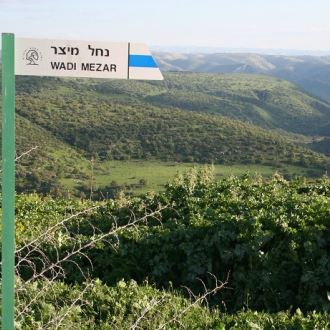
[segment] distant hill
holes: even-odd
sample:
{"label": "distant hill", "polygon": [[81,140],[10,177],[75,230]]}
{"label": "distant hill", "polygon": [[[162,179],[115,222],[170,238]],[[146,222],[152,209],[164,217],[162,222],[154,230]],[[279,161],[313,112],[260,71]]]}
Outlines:
{"label": "distant hill", "polygon": [[156,55],[158,62],[163,70],[174,71],[208,72],[211,73],[249,73],[266,74],[288,80],[300,86],[307,91],[330,102],[330,56],[295,56],[269,55],[242,53],[194,54],[187,54],[158,52]]}
{"label": "distant hill", "polygon": [[191,111],[206,112],[214,113],[251,123],[266,128],[275,128],[301,134],[324,135],[330,134],[326,128],[330,123],[330,104],[308,95],[291,83],[268,76],[240,74],[196,74],[192,73],[180,74],[172,73],[166,76],[166,81],[163,91],[146,98],[155,104],[177,107]]}
{"label": "distant hill", "polygon": [[317,141],[313,141],[310,145],[310,147],[314,150],[318,152],[324,153],[325,155],[330,156],[330,138],[325,137]]}

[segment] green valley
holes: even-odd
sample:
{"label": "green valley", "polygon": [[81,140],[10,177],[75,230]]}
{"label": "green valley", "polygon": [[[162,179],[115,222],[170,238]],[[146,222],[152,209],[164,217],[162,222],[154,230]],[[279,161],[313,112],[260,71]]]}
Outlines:
{"label": "green valley", "polygon": [[[195,168],[201,168],[205,165],[194,163],[163,162],[155,160],[131,160],[125,161],[111,160],[113,161],[94,162],[80,162],[85,165],[79,169],[81,173],[85,173],[83,177],[76,176],[62,178],[60,182],[62,186],[67,188],[69,194],[81,195],[80,191],[84,191],[83,196],[87,197],[94,196],[99,198],[113,196],[121,190],[134,194],[146,193],[152,191],[159,191],[163,190],[166,184],[173,179],[176,175],[184,173],[189,170]],[[319,172],[308,168],[290,165],[275,167],[277,166],[254,165],[221,165],[217,164],[213,165],[215,176],[218,179],[235,175],[240,176],[248,174],[256,176],[270,177],[276,172],[281,174],[288,179],[301,176],[310,177],[318,176]]]}
{"label": "green valley", "polygon": [[168,73],[163,83],[113,81],[24,77],[17,77],[17,155],[36,147],[29,155],[20,159],[17,168],[17,191],[80,195],[87,196],[95,189],[108,196],[122,189],[137,192],[159,189],[179,171],[195,165],[214,164],[217,171],[226,176],[231,174],[256,173],[269,175],[277,171],[288,177],[302,176],[315,177],[324,175],[329,168],[330,160],[323,148],[319,147],[323,135],[317,135],[317,146],[313,136],[304,134],[320,129],[330,121],[330,105],[302,92],[290,83],[269,77],[240,74],[212,74]]}

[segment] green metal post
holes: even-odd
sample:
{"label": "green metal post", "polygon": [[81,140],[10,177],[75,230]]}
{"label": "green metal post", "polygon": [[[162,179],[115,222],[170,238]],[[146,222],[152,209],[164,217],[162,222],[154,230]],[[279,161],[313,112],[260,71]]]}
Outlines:
{"label": "green metal post", "polygon": [[14,58],[14,34],[3,33],[2,36],[2,330],[14,330],[14,276],[15,258],[14,254],[15,248],[15,81]]}

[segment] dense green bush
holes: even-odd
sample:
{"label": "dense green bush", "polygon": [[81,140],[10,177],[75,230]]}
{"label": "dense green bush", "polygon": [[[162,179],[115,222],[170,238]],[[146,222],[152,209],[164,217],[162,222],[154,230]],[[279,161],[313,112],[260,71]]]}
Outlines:
{"label": "dense green bush", "polygon": [[205,183],[199,178],[185,177],[182,182],[169,185],[166,192],[143,202],[149,207],[158,203],[170,204],[169,208],[163,212],[162,224],[139,229],[139,236],[130,231],[122,233],[119,252],[115,253],[107,246],[91,252],[95,265],[95,275],[106,281],[115,281],[120,277],[136,279],[140,281],[147,277],[161,287],[166,287],[170,280],[176,287],[187,285],[198,291],[202,288],[196,278],[198,277],[208,281],[207,272],[214,273],[221,281],[229,274],[231,290],[226,291],[217,299],[225,301],[228,309],[237,310],[244,306],[261,310],[276,311],[289,308],[301,308],[305,310],[328,309],[327,292],[330,283],[329,238],[330,205],[329,192],[329,183],[321,183],[311,186],[301,182],[289,183],[278,177],[267,183],[257,182],[250,178],[224,180],[218,183]]}
{"label": "dense green bush", "polygon": [[[24,290],[19,290],[17,312],[22,311],[23,306],[28,306],[24,313],[19,315],[16,320],[16,329],[104,329],[132,329],[135,324],[137,329],[154,330],[159,328],[170,329],[203,329],[216,330],[261,329],[269,330],[278,329],[306,330],[310,329],[327,330],[330,324],[330,316],[326,313],[311,313],[304,316],[298,309],[293,315],[283,312],[276,314],[271,314],[248,311],[241,311],[232,315],[221,313],[216,309],[209,309],[199,303],[192,305],[192,301],[182,298],[176,291],[167,292],[158,290],[146,282],[140,286],[134,281],[120,281],[113,287],[106,286],[97,280],[79,285],[68,286],[60,282],[48,283],[43,281],[39,281],[24,287]],[[17,282],[17,289],[22,289],[22,282]]]}
{"label": "dense green bush", "polygon": [[[126,199],[123,203],[108,201],[96,212],[78,224],[72,223],[69,229],[71,235],[61,243],[60,250],[64,256],[76,240],[88,240],[94,233],[95,227],[102,232],[107,232],[113,224],[124,225],[130,221],[133,213],[136,218],[142,217],[149,210],[154,210],[161,205],[166,206],[161,212],[160,220],[150,220],[119,232],[117,250],[110,244],[103,242],[93,246],[86,252],[93,264],[91,269],[89,261],[79,257],[74,260],[87,272],[109,284],[115,284],[120,278],[137,280],[141,284],[146,278],[160,288],[188,286],[198,294],[204,290],[199,278],[210,287],[212,283],[211,272],[220,280],[229,279],[229,289],[223,290],[209,302],[226,310],[235,311],[244,307],[256,310],[276,311],[300,308],[304,311],[329,310],[327,294],[330,289],[329,233],[330,207],[330,184],[327,178],[311,184],[302,180],[289,182],[278,176],[266,182],[260,178],[245,177],[224,179],[219,182],[212,181],[208,172],[193,172],[182,177],[168,185],[165,192],[154,195]],[[73,283],[84,281],[74,264],[67,264],[66,269],[66,281]],[[50,257],[56,257],[58,251],[45,244]]]}
{"label": "dense green bush", "polygon": [[299,309],[295,314],[291,315],[288,313],[283,312],[275,314],[272,314],[249,311],[245,312],[240,312],[233,314],[225,314],[221,315],[221,320],[217,329],[222,330],[261,329],[266,330],[280,329],[291,330],[303,330],[326,329],[330,326],[330,322],[328,314],[311,313],[305,316],[303,316]]}
{"label": "dense green bush", "polygon": [[[20,321],[17,328],[28,329],[54,328],[65,314],[59,329],[129,329],[136,321],[140,329],[155,329],[175,317],[175,322],[171,322],[171,327],[178,328],[180,323],[184,324],[186,329],[193,329],[209,327],[217,320],[216,312],[210,311],[198,304],[189,308],[186,313],[180,315],[184,309],[189,306],[190,302],[174,293],[168,293],[159,291],[147,284],[139,286],[133,281],[128,282],[120,281],[113,287],[108,287],[97,280],[78,286],[69,286],[59,282],[54,282],[49,286],[46,282],[40,281],[26,287],[20,297],[20,304],[32,301],[24,317]],[[150,309],[138,324],[137,319],[144,313],[146,309]],[[32,299],[38,296],[40,290],[44,294],[36,300]]]}

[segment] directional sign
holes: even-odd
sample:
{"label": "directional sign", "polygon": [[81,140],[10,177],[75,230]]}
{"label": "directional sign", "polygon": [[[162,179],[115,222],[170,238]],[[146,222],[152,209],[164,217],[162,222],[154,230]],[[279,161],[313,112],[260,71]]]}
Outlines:
{"label": "directional sign", "polygon": [[120,79],[163,80],[162,75],[147,46],[143,44],[103,42],[95,41],[82,41],[62,40],[17,38],[15,38],[15,75],[74,77],[105,78]]}

